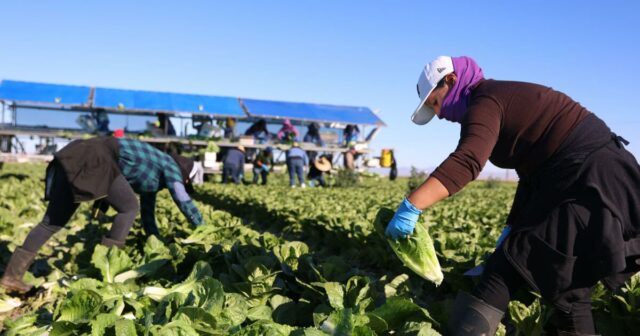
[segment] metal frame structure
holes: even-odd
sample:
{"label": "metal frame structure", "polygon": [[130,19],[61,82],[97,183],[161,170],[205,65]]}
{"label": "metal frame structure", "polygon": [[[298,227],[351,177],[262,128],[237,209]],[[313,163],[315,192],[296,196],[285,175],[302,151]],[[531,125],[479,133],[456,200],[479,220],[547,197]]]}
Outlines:
{"label": "metal frame structure", "polygon": [[[370,153],[368,146],[384,124],[373,111],[364,107],[357,107],[269,101],[231,97],[196,95],[160,92],[124,90],[84,86],[77,86],[11,81],[4,80],[0,84],[0,102],[2,109],[2,123],[0,123],[0,138],[10,142],[24,135],[44,138],[48,145],[49,139],[60,138],[73,139],[86,137],[87,133],[79,132],[74,129],[39,127],[26,127],[18,125],[18,109],[29,109],[72,112],[94,112],[102,110],[110,114],[148,116],[164,115],[181,118],[191,118],[195,116],[205,116],[214,120],[231,117],[241,122],[251,123],[263,118],[270,124],[280,123],[283,119],[290,119],[294,125],[303,125],[313,122],[318,122],[329,128],[343,128],[350,122],[343,115],[353,114],[353,121],[364,120],[364,123],[352,122],[361,125],[373,125],[374,129],[367,135],[358,151],[364,157]],[[196,146],[206,146],[209,141],[167,136],[156,138],[145,138],[140,140],[151,143],[160,144],[178,143]],[[312,151],[337,153],[336,160],[349,149],[339,146],[318,147],[311,144],[302,143],[303,149]],[[215,141],[219,147],[234,147],[241,143],[225,141]],[[296,112],[294,116],[280,115],[274,106]],[[267,144],[243,144],[246,148],[264,149]],[[291,110],[296,108],[312,111],[311,117],[306,116],[304,111]],[[12,114],[10,123],[4,118],[7,109]],[[253,109],[254,106],[271,107],[271,109]],[[273,144],[277,148],[285,150],[287,146]],[[0,160],[6,161],[6,154]],[[326,115],[334,118],[321,118]]]}

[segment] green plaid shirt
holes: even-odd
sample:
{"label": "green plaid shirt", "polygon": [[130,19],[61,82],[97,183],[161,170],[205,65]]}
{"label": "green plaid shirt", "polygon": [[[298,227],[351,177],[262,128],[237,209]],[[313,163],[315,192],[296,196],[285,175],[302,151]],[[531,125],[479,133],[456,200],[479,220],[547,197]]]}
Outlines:
{"label": "green plaid shirt", "polygon": [[155,207],[156,193],[164,188],[168,189],[174,201],[191,224],[196,225],[202,224],[202,216],[185,190],[180,169],[172,157],[146,143],[132,139],[118,138],[120,147],[118,164],[124,176],[130,184],[134,191],[141,195],[141,216],[144,227],[147,233],[157,233],[154,211]]}

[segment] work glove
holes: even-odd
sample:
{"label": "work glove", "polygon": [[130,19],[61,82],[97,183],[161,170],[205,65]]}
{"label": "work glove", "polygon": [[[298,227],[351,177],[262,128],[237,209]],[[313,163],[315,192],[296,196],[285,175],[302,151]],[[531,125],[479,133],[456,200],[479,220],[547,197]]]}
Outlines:
{"label": "work glove", "polygon": [[422,211],[418,209],[406,198],[404,198],[387,227],[385,231],[385,234],[393,239],[404,238],[413,233],[417,221]]}
{"label": "work glove", "polygon": [[[502,231],[499,237],[496,242],[496,246],[494,250],[494,251],[498,249],[511,231],[511,227],[507,224]],[[469,276],[481,276],[484,270],[484,264],[481,264],[465,272],[464,275]]]}

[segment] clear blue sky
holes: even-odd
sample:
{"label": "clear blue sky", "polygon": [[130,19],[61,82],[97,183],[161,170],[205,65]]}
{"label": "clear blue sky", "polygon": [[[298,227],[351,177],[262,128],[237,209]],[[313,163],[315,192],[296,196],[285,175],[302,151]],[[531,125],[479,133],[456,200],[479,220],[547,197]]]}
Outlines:
{"label": "clear blue sky", "polygon": [[247,97],[252,98],[365,106],[380,110],[380,116],[388,125],[375,141],[375,148],[394,147],[401,167],[413,165],[426,168],[437,166],[455,147],[460,127],[438,119],[426,126],[412,125],[409,117],[418,103],[415,84],[424,63],[439,55],[468,55],[475,58],[489,78],[528,81],[549,85],[568,94],[604,119],[617,132],[631,141],[630,151],[640,155],[640,110],[637,103],[640,73],[640,1],[350,1],[326,0],[322,1],[104,1],[15,1],[3,3],[0,24],[0,78],[44,82]]}

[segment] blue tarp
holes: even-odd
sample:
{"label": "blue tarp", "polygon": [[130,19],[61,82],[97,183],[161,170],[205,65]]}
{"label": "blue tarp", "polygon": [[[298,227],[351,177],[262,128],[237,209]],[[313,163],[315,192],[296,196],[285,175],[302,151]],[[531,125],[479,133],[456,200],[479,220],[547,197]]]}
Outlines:
{"label": "blue tarp", "polygon": [[251,117],[261,118],[270,118],[300,120],[307,121],[330,122],[338,122],[346,124],[383,124],[382,120],[377,117],[369,108],[363,107],[342,106],[286,102],[246,99],[241,99]]}
{"label": "blue tarp", "polygon": [[[181,113],[194,113],[243,118],[247,116],[237,98],[227,97],[129,90],[101,88],[95,88],[91,107],[90,102],[91,87],[35,83],[7,80],[3,80],[0,84],[0,100],[13,101],[19,106],[47,105],[64,107],[103,108],[110,110],[117,110],[123,113],[148,112]],[[382,125],[383,123],[369,108],[363,107],[342,106],[272,101],[249,99],[241,99],[250,117],[274,119],[289,119],[301,121],[336,122],[347,124],[369,124]]]}
{"label": "blue tarp", "polygon": [[156,92],[95,88],[94,107],[101,108],[125,110],[148,111],[158,111],[179,113],[180,112],[208,114],[241,118],[246,116],[239,103],[237,98],[229,97],[196,95]]}
{"label": "blue tarp", "polygon": [[90,89],[91,88],[84,86],[56,85],[52,84],[34,83],[18,81],[4,80],[0,83],[0,100],[18,101],[26,103],[45,104],[76,105],[84,105],[88,104]]}

